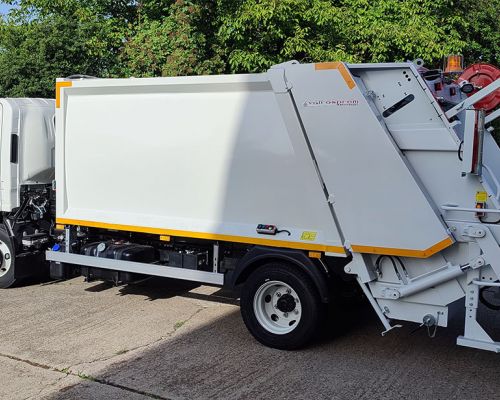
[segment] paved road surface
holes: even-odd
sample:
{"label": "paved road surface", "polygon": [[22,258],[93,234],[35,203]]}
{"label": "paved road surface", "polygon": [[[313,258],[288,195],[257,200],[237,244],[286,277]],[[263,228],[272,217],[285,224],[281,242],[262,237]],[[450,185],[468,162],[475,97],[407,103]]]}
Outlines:
{"label": "paved road surface", "polygon": [[[286,352],[266,348],[254,341],[243,325],[235,301],[221,296],[218,289],[162,279],[152,279],[140,284],[115,288],[99,282],[86,283],[80,278],[60,283],[38,284],[0,291],[0,399],[9,399],[275,399],[494,399],[500,397],[500,355],[455,346],[454,341],[460,330],[458,326],[438,330],[436,339],[430,339],[424,330],[409,335],[414,326],[409,325],[383,338],[379,335],[381,327],[368,307],[346,310],[343,316],[338,315],[315,344],[302,351]],[[500,320],[489,317],[491,326],[500,334]]]}

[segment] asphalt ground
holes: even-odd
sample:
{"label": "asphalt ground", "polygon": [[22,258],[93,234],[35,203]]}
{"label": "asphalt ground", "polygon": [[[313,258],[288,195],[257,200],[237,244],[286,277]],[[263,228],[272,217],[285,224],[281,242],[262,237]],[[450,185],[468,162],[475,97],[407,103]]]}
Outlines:
{"label": "asphalt ground", "polygon": [[[424,328],[412,333],[416,326],[409,323],[384,337],[380,336],[381,327],[372,310],[365,304],[333,311],[319,338],[306,349],[292,352],[269,349],[256,342],[247,331],[240,317],[237,302],[216,288],[154,277],[139,284],[115,287],[99,282],[85,283],[81,277],[69,281],[29,285],[0,291],[0,399],[336,399],[500,399],[500,354],[455,346],[456,337],[462,333],[459,322],[447,328],[439,328],[434,339],[429,338]],[[500,318],[481,309],[482,316],[492,333],[500,336]]]}

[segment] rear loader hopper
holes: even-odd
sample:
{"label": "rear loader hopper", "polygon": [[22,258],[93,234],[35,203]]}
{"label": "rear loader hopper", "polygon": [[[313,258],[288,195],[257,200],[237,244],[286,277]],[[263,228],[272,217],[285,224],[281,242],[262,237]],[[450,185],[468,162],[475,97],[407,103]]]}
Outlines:
{"label": "rear loader hopper", "polygon": [[[500,353],[500,346],[476,320],[479,301],[495,309],[487,293],[500,286],[500,151],[492,135],[492,123],[500,114],[500,70],[484,63],[464,69],[456,56],[441,70],[429,70],[420,62],[368,64],[286,62],[259,74],[129,79],[58,79],[56,86],[55,115],[55,149],[47,140],[33,151],[20,152],[17,159],[10,158],[16,141],[30,147],[12,116],[2,117],[1,147],[2,209],[0,286],[7,287],[16,282],[18,258],[44,253],[53,278],[80,276],[126,283],[144,276],[161,276],[229,287],[239,292],[243,321],[258,341],[275,348],[292,349],[305,345],[318,331],[326,303],[336,301],[335,290],[358,292],[367,298],[383,325],[383,334],[398,326],[396,321],[410,321],[427,327],[430,333],[448,324],[450,304],[462,301],[465,308],[464,334],[457,339],[457,344]],[[46,172],[11,182],[12,171],[23,177],[27,162]],[[49,138],[52,132],[51,119],[39,112],[37,121]],[[28,111],[16,110],[20,122]],[[31,262],[32,267],[42,268],[43,262]]]}

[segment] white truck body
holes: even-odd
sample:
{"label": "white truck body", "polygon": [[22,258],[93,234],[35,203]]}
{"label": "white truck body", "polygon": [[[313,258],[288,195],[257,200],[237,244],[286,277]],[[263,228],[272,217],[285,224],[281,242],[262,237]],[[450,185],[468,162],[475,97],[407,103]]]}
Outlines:
{"label": "white truck body", "polygon": [[[258,75],[144,79],[89,80],[74,82],[72,87],[64,89],[64,97],[57,120],[57,222],[67,224],[75,222],[97,226],[126,226],[130,229],[167,235],[236,241],[338,253],[345,255],[341,238],[334,222],[317,173],[298,123],[290,130],[266,74]],[[291,232],[263,238],[255,232],[258,223],[272,223]]]}
{"label": "white truck body", "polygon": [[[325,282],[337,275],[355,282],[369,300],[387,332],[397,326],[391,320],[407,320],[431,327],[448,326],[448,305],[465,298],[464,335],[456,340],[461,345],[500,352],[500,343],[489,336],[476,320],[476,313],[483,289],[500,286],[500,152],[487,126],[500,113],[474,109],[474,103],[500,88],[500,79],[470,97],[453,94],[461,102],[444,110],[414,63],[363,64],[287,62],[260,74],[138,79],[59,79],[56,86],[56,129],[55,170],[56,205],[54,245],[45,255],[61,275],[67,266],[80,265],[86,278],[104,277],[111,270],[115,282],[132,273],[162,276],[215,284],[244,285],[241,300],[243,319],[259,341],[278,348],[295,348],[303,344],[317,325],[318,302],[330,300]],[[22,172],[20,182],[29,182],[51,167],[46,153],[29,172]],[[45,193],[31,193],[39,221],[52,201]],[[27,243],[42,241],[37,227]],[[51,142],[38,137],[43,148],[52,150]],[[6,162],[2,153],[2,178]]]}

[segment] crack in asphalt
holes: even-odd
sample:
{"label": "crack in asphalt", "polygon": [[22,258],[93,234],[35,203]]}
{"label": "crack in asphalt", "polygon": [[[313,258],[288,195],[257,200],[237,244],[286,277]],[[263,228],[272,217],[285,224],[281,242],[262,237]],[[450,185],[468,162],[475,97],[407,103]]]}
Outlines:
{"label": "crack in asphalt", "polygon": [[198,309],[187,318],[181,321],[182,322],[180,325],[174,324],[173,329],[165,335],[162,336],[148,343],[143,344],[129,349],[124,353],[118,354],[112,354],[108,356],[102,357],[85,362],[77,364],[69,368],[73,369],[79,367],[79,366],[90,365],[98,362],[107,361],[116,357],[126,354],[155,345],[157,343],[161,342],[161,341],[171,337],[178,330],[187,323],[189,322],[202,311],[209,307],[203,306],[199,306],[200,308]]}
{"label": "crack in asphalt", "polygon": [[[65,375],[60,378],[54,383],[49,386],[56,384],[61,380],[68,376],[68,375],[77,377],[84,381],[89,381],[104,385],[113,387],[133,393],[143,395],[150,398],[161,400],[174,400],[173,398],[165,397],[161,396],[151,393],[128,387],[124,385],[118,384],[108,380],[85,375],[81,373],[76,373],[69,370],[65,372],[55,367],[45,364],[40,363],[10,355],[2,353],[0,353],[0,357],[3,357],[17,362],[21,362],[29,365],[34,367],[61,373]],[[25,400],[32,398],[34,396],[28,396]],[[40,394],[47,386],[38,393]]]}
{"label": "crack in asphalt", "polygon": [[35,396],[29,396],[23,400],[36,399],[40,399],[43,392],[50,387],[55,386],[69,375],[65,374],[46,386],[42,387]]}
{"label": "crack in asphalt", "polygon": [[172,336],[179,329],[194,318],[194,317],[207,308],[204,306],[199,306],[199,308],[186,319],[178,322],[173,326],[173,330],[153,341],[133,348],[122,354],[113,354],[109,356],[96,359],[91,361],[78,364],[72,367],[67,367],[63,369],[60,369],[50,365],[32,361],[8,354],[0,353],[0,356],[14,361],[24,363],[34,367],[64,374],[61,378],[59,378],[54,382],[42,388],[38,393],[37,397],[29,396],[25,400],[36,398],[47,388],[55,385],[68,376],[74,376],[79,378],[83,381],[90,381],[109,386],[133,393],[143,395],[150,398],[161,400],[173,400],[173,398],[160,396],[153,393],[146,392],[113,382],[109,380],[87,375],[81,371],[73,372],[77,367],[83,365],[88,365],[102,361],[106,361],[124,354],[136,351],[140,349],[146,348]]}

